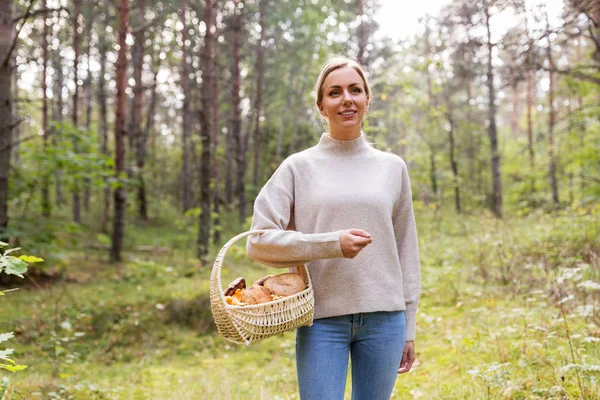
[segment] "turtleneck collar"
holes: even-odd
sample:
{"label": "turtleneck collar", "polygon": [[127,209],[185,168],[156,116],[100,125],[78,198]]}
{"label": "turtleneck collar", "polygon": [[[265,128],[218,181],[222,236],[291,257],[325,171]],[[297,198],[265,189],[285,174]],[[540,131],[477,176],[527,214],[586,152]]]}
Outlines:
{"label": "turtleneck collar", "polygon": [[341,140],[332,138],[328,133],[323,133],[316,147],[322,151],[329,154],[340,155],[348,155],[346,156],[357,155],[366,152],[370,147],[369,143],[366,141],[364,133],[363,133],[357,138],[349,140]]}

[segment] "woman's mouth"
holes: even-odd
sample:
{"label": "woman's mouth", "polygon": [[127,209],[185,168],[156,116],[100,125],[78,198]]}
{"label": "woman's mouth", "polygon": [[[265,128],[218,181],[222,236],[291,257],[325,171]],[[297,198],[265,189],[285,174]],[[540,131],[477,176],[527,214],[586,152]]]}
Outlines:
{"label": "woman's mouth", "polygon": [[349,118],[355,115],[356,113],[356,111],[354,110],[346,110],[339,113],[337,113],[343,117]]}

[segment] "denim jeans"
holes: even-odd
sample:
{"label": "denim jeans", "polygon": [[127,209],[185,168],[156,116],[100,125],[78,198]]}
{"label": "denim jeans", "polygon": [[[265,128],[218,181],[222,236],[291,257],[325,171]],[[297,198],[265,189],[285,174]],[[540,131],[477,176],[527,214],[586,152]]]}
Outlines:
{"label": "denim jeans", "polygon": [[296,336],[296,350],[297,372],[301,400],[334,400],[343,399],[345,391],[349,354],[351,358],[352,378],[352,400],[389,400],[392,393],[400,364],[406,339],[406,320],[404,311],[363,313],[314,320],[313,326],[298,328]]}

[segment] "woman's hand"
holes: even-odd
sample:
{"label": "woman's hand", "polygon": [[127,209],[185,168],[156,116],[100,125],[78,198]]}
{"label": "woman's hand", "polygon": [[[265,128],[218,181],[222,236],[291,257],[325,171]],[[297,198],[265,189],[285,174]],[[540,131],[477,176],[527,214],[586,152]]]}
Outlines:
{"label": "woman's hand", "polygon": [[398,374],[406,373],[410,370],[415,360],[415,354],[414,341],[406,341],[401,362],[400,366],[398,370]]}
{"label": "woman's hand", "polygon": [[340,244],[342,252],[344,257],[352,259],[357,256],[362,249],[372,242],[371,235],[365,231],[361,229],[348,229],[342,231],[340,235]]}

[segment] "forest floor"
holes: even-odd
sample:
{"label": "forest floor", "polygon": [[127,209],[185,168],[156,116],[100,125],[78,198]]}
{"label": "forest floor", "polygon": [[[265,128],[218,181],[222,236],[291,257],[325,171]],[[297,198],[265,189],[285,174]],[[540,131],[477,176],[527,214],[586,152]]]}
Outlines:
{"label": "forest floor", "polygon": [[[245,347],[229,344],[216,333],[210,312],[209,283],[212,264],[201,268],[193,258],[195,243],[193,226],[160,227],[149,224],[129,225],[126,261],[118,265],[107,264],[106,238],[84,230],[77,232],[77,245],[67,245],[52,257],[62,274],[63,280],[33,284],[30,278],[23,287],[0,298],[0,332],[15,331],[15,338],[2,344],[15,348],[14,360],[29,367],[16,373],[1,373],[10,379],[6,399],[297,399],[293,332]],[[417,209],[422,267],[422,292],[417,319],[416,361],[411,372],[398,377],[393,399],[600,399],[600,206],[551,213],[538,212],[499,221],[485,214],[456,216],[421,207]],[[224,283],[242,275],[250,282],[270,271],[246,258],[243,241],[229,251],[223,269]],[[234,234],[224,230],[224,240]],[[219,246],[211,250],[213,260]],[[48,254],[31,254],[48,259]],[[351,398],[349,381],[346,398]]]}

